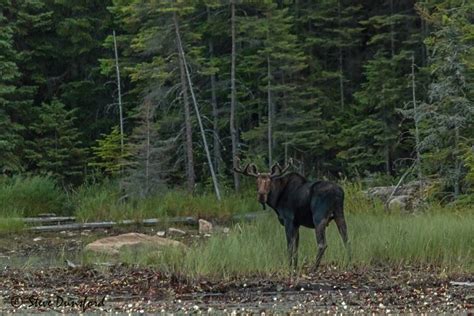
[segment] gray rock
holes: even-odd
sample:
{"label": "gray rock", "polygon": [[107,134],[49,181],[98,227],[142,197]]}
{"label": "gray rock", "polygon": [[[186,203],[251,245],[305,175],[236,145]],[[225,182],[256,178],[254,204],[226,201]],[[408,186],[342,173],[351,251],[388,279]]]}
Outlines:
{"label": "gray rock", "polygon": [[391,199],[388,204],[388,206],[389,210],[393,211],[400,210],[406,210],[409,208],[410,196],[408,195],[399,195],[401,196],[396,196]]}

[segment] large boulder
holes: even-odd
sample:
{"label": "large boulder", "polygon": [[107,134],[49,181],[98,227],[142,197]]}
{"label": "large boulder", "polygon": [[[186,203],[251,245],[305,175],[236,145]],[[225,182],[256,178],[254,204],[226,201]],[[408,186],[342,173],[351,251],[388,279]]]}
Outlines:
{"label": "large boulder", "polygon": [[393,194],[393,196],[397,196],[406,195],[410,196],[416,193],[418,189],[418,187],[413,185],[408,184],[408,185],[399,186],[395,192],[392,192],[395,190],[395,186],[375,187],[373,187],[367,190],[367,195],[371,198],[378,198],[384,202]]}
{"label": "large boulder", "polygon": [[157,236],[151,236],[139,233],[128,233],[121,235],[103,238],[95,241],[86,245],[85,250],[98,253],[113,255],[117,255],[122,249],[128,248],[143,247],[143,246],[156,248],[158,249],[166,247],[180,247],[184,249],[187,247],[181,242]]}
{"label": "large boulder", "polygon": [[393,210],[397,209],[402,210],[415,210],[421,206],[423,202],[424,189],[430,185],[428,181],[412,181],[396,188],[396,186],[374,187],[370,188],[365,192],[370,199],[378,199],[387,204],[389,210]]}

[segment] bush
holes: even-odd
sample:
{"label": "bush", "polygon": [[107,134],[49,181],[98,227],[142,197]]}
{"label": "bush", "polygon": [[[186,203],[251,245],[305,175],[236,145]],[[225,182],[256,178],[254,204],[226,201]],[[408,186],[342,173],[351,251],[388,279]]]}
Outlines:
{"label": "bush", "polygon": [[43,213],[54,213],[58,215],[65,215],[70,213],[71,209],[65,192],[57,186],[56,182],[52,178],[41,176],[5,178],[0,182],[0,216],[9,216],[13,213],[22,216],[34,216]]}

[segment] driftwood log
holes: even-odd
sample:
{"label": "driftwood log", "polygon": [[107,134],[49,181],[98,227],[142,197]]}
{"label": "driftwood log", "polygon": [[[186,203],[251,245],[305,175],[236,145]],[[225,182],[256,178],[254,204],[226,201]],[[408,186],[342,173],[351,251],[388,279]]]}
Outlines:
{"label": "driftwood log", "polygon": [[[131,220],[94,222],[82,223],[75,223],[76,219],[75,217],[54,217],[20,218],[17,220],[21,220],[27,224],[38,224],[36,225],[47,224],[40,226],[28,227],[27,230],[34,232],[50,232],[92,229],[109,229],[116,226],[129,225],[134,225],[153,226],[163,224],[175,224],[197,226],[199,222],[197,218],[189,216],[190,217],[178,217],[159,219],[158,218],[146,219],[141,221]],[[256,212],[254,213],[250,213],[235,215],[230,219],[233,221],[251,221],[266,213],[267,212]]]}

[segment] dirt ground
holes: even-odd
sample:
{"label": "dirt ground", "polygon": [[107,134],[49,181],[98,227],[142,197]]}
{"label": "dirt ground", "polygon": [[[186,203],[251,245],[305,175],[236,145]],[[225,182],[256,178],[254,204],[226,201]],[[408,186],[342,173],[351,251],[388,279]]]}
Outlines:
{"label": "dirt ground", "polygon": [[[474,310],[474,276],[463,274],[447,274],[435,268],[399,267],[382,267],[343,271],[324,264],[316,273],[303,273],[295,277],[256,276],[239,279],[214,280],[203,278],[190,280],[183,276],[166,274],[150,269],[120,265],[89,267],[69,267],[65,264],[51,259],[61,252],[73,253],[80,250],[86,242],[108,232],[72,233],[0,237],[0,314],[18,312],[26,314],[45,311],[94,313],[98,311],[151,313],[158,312],[188,313],[215,312],[246,314],[263,313],[267,314],[334,313],[429,313],[472,314]],[[30,260],[29,264],[22,265],[23,260]],[[458,285],[452,281],[465,283]],[[36,256],[37,260],[30,261]]]}

